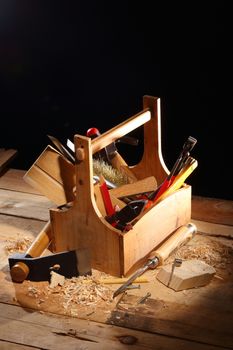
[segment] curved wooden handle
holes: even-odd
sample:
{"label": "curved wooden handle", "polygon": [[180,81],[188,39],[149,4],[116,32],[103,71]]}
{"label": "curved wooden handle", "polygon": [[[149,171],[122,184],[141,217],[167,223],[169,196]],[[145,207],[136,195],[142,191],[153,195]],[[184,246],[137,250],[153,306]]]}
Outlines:
{"label": "curved wooden handle", "polygon": [[171,236],[155,251],[151,252],[149,258],[150,259],[157,257],[159,261],[159,264],[163,264],[164,262],[173,251],[181,246],[191,239],[196,234],[197,230],[196,226],[192,223],[189,223],[189,224],[179,227],[172,236]]}
{"label": "curved wooden handle", "polygon": [[[39,257],[43,252],[49,245],[51,241],[51,225],[49,220],[44,227],[40,232],[29,248],[27,250],[25,254],[25,257],[29,256],[33,258],[35,257]],[[23,282],[27,277],[29,273],[29,268],[26,263],[22,262],[24,261],[19,261],[11,267],[10,271],[11,277],[14,282]]]}

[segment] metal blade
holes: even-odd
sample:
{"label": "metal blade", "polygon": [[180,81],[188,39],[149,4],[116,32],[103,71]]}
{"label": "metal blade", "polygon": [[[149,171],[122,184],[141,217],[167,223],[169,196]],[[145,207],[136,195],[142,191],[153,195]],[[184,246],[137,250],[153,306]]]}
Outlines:
{"label": "metal blade", "polygon": [[71,155],[71,154],[61,143],[58,139],[50,135],[47,135],[51,141],[61,153],[73,163],[75,163],[75,159],[73,155]]}
{"label": "metal blade", "polygon": [[136,273],[131,276],[127,281],[128,282],[126,282],[114,292],[113,297],[114,298],[121,293],[125,291],[130,284],[138,277],[146,271],[148,267],[147,266],[143,266],[143,267],[136,271]]}

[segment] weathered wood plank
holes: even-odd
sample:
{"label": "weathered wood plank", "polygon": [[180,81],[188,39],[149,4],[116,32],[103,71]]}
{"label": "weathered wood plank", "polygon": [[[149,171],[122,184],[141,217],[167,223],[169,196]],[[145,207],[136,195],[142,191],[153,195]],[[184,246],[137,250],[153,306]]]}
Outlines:
{"label": "weathered wood plank", "polygon": [[[92,332],[92,326],[89,334],[94,341],[76,339],[70,335],[59,335],[51,331],[66,333],[72,328],[79,331],[83,324],[69,323],[81,319],[65,317],[66,322],[65,326],[61,327],[60,317],[55,315],[57,326],[51,325],[46,334],[43,331],[48,322],[47,318],[40,324],[37,334],[37,321],[33,322],[26,320],[24,315],[16,311],[11,320],[8,316],[9,308],[2,310],[0,305],[0,314],[9,318],[0,318],[0,349],[14,349],[15,343],[18,349],[41,348],[43,344],[46,349],[62,348],[58,346],[62,341],[68,348],[86,347],[90,349],[108,348],[125,349],[126,345],[119,343],[119,338],[122,334],[135,336],[138,340],[132,348],[136,349],[143,348],[154,349],[154,344],[163,349],[170,349],[174,347],[181,349],[233,349],[233,333],[230,326],[233,324],[232,281],[226,272],[221,279],[212,281],[210,285],[185,292],[174,292],[157,282],[154,275],[152,283],[141,286],[141,290],[132,292],[141,294],[128,295],[124,304],[120,303],[120,309],[115,309],[101,317],[98,311],[89,318],[102,323],[96,323],[96,330],[103,329],[104,322],[125,327],[120,334],[115,335],[115,327],[111,328],[113,330],[106,336],[99,333]],[[41,200],[35,202],[34,197],[26,194],[3,190],[0,197],[0,214],[3,210],[5,214],[0,215],[0,286],[0,302],[14,304],[15,290],[18,294],[20,288],[11,282],[7,264],[7,256],[4,250],[4,240],[14,237],[25,236],[35,237],[44,225],[44,221],[37,221],[42,219],[41,212],[49,214],[49,209],[46,205],[49,201],[42,196],[34,195]],[[232,225],[195,220],[191,220],[198,226],[199,232],[216,235],[224,235],[232,238]],[[149,290],[153,297],[142,307],[134,307],[137,296],[142,295]],[[221,221],[221,210],[224,214],[224,206],[220,204],[221,209],[215,211],[217,222]],[[41,308],[44,312],[51,311],[58,313],[54,303],[51,307]],[[42,333],[42,338],[47,338],[47,343],[41,344],[39,340]],[[31,336],[24,335],[29,324],[29,334],[32,330]],[[12,333],[16,333],[19,328],[21,333],[12,337]],[[38,342],[30,341],[34,334]],[[90,321],[86,320],[87,328],[89,332]],[[1,347],[3,342],[11,347]],[[7,204],[8,199],[14,201],[9,203],[9,208]],[[81,314],[76,317],[88,316]],[[204,207],[207,203],[201,201]],[[225,210],[229,213],[227,204]],[[7,207],[1,208],[2,203]],[[152,336],[147,342],[148,335]],[[27,219],[21,218],[25,214]],[[29,219],[34,216],[36,220]],[[31,315],[38,314],[34,311]],[[23,202],[23,208],[19,205]],[[2,332],[5,338],[1,337]]]}
{"label": "weathered wood plank", "polygon": [[176,338],[165,337],[158,334],[145,333],[140,331],[113,326],[75,318],[69,318],[46,313],[33,312],[29,309],[25,309],[15,306],[0,303],[0,339],[2,340],[14,342],[19,344],[37,347],[45,349],[94,349],[117,349],[128,349],[130,344],[134,350],[145,349],[153,349],[158,348],[162,350],[167,350],[173,348],[177,348],[180,350],[213,350],[217,348],[206,344],[202,344]]}
{"label": "weathered wood plank", "polygon": [[21,236],[22,237],[32,235],[30,236],[35,237],[44,226],[45,225],[45,221],[41,220],[31,219],[14,216],[0,214],[0,239],[15,239]]}
{"label": "weathered wood plank", "polygon": [[6,341],[1,341],[0,339],[0,349],[3,350],[33,350],[31,349],[36,350],[41,350],[41,347],[27,346],[11,342],[10,340],[10,342]]}
{"label": "weathered wood plank", "polygon": [[[78,311],[77,317],[86,318],[103,323],[107,322],[110,324],[119,325],[128,328],[134,328],[143,331],[162,334],[164,339],[168,340],[164,336],[169,335],[168,339],[181,338],[186,338],[186,341],[194,341],[183,344],[178,343],[177,348],[182,349],[199,349],[203,349],[213,349],[217,346],[222,347],[231,348],[233,335],[231,330],[233,309],[232,302],[231,284],[226,281],[216,279],[209,285],[204,288],[199,288],[181,293],[177,293],[164,286],[155,279],[154,271],[147,271],[151,273],[151,282],[142,286],[140,290],[131,292],[141,294],[130,295],[124,304],[120,304],[124,311],[111,308],[98,310],[98,306],[96,306],[96,312],[92,315],[88,316],[87,312],[83,313]],[[44,303],[38,305],[37,299],[33,299],[27,296],[27,292],[28,284],[13,284],[9,276],[9,269],[7,265],[7,255],[4,251],[3,239],[17,237],[18,234],[23,235],[38,233],[44,224],[43,222],[39,221],[1,215],[0,236],[2,240],[0,253],[1,261],[0,282],[1,286],[0,293],[0,301],[12,304],[19,302],[21,305],[25,306],[46,312],[53,312],[57,314],[64,314],[65,310],[59,309],[59,305],[62,305],[62,301],[57,294],[51,296],[52,300],[47,298]],[[140,296],[145,294],[149,290],[153,298],[145,308],[138,308],[136,302]],[[172,343],[161,342],[161,349],[169,349]],[[208,238],[200,236],[196,238],[204,240],[203,243]],[[203,343],[213,344],[209,347]],[[191,244],[195,244],[195,237]],[[13,342],[18,340],[9,338]],[[156,342],[159,342],[163,338],[159,338]],[[204,345],[197,345],[197,341]],[[35,284],[39,289],[39,283]],[[29,345],[39,346],[33,343]],[[114,348],[112,344],[106,343]],[[114,286],[114,291],[117,287],[118,286]],[[41,227],[36,228],[39,224]]]}
{"label": "weathered wood plank", "polygon": [[26,193],[22,193],[13,191],[5,190],[0,190],[1,195],[0,198],[0,214],[16,215],[14,216],[29,218],[47,221],[49,220],[49,208],[55,207],[53,203],[43,196],[39,196],[34,194]]}
{"label": "weathered wood plank", "polygon": [[[134,291],[129,291],[118,306],[105,304],[99,305],[84,307],[81,305],[73,304],[72,309],[72,315],[79,318],[114,325],[118,325],[122,327],[159,334],[166,336],[184,339],[220,347],[233,348],[233,334],[232,330],[233,314],[231,284],[217,280],[204,288],[197,288],[192,290],[181,292],[175,292],[169,289],[154,279],[150,283],[141,287],[141,295],[133,295]],[[51,312],[62,315],[66,314],[66,310],[61,308],[65,300],[60,293],[50,294],[48,297],[40,292],[46,289],[45,283],[41,287],[39,283],[26,282],[25,285],[15,285],[16,296],[19,303],[24,307],[28,307],[39,310],[43,312]],[[151,292],[151,298],[145,304],[139,305],[138,300],[149,291]],[[34,288],[38,291],[39,297],[30,297],[28,293],[29,288]],[[44,303],[39,303],[40,295],[44,299]],[[67,316],[71,315],[68,311]]]}
{"label": "weathered wood plank", "polygon": [[[137,305],[138,297],[126,295],[126,299],[125,304],[121,310],[115,310],[111,315],[108,323],[134,329],[142,329],[145,331],[159,333],[168,336],[191,340],[205,344],[233,349],[233,333],[232,329],[233,319],[233,313],[232,309],[227,311],[225,308],[221,309],[212,307],[197,301],[196,305],[186,305],[185,300],[183,304],[177,303],[171,303],[167,301],[150,299],[146,301],[146,306]],[[217,295],[215,297],[217,301]]]}
{"label": "weathered wood plank", "polygon": [[14,286],[11,279],[9,268],[8,259],[9,255],[14,253],[16,250],[11,253],[8,251],[7,247],[17,247],[16,242],[20,240],[28,239],[29,243],[32,242],[39,233],[44,226],[45,225],[44,221],[33,220],[21,218],[13,216],[4,215],[0,215],[0,287],[0,302],[3,302],[15,304],[16,297],[17,291]]}
{"label": "weathered wood plank", "polygon": [[192,221],[197,227],[198,232],[201,233],[210,235],[215,236],[222,236],[228,238],[233,238],[233,226],[220,224],[217,224],[204,221],[196,220],[192,220]]}
{"label": "weathered wood plank", "polygon": [[14,158],[17,155],[18,151],[14,149],[2,149],[1,147],[0,152],[0,173]]}
{"label": "weathered wood plank", "polygon": [[220,199],[203,197],[199,196],[192,196],[192,218],[196,220],[204,221],[214,223],[226,225],[233,225],[233,201]]}
{"label": "weathered wood plank", "polygon": [[[8,256],[6,247],[9,245],[9,242],[17,242],[17,240],[26,238],[29,240],[33,241],[38,234],[45,225],[45,221],[32,220],[5,215],[0,215],[0,270],[6,267],[8,263]],[[1,285],[0,292],[0,300],[2,301],[1,297],[3,290],[12,287],[11,284],[9,287],[6,282],[4,277],[3,280],[0,285]],[[8,280],[10,279],[9,274],[6,279]],[[1,275],[2,270],[0,274]]]}
{"label": "weathered wood plank", "polygon": [[13,169],[8,169],[0,178],[0,188],[3,189],[12,190],[20,192],[32,193],[36,194],[41,195],[41,193],[24,181],[23,176],[24,176],[26,172],[25,170]]}

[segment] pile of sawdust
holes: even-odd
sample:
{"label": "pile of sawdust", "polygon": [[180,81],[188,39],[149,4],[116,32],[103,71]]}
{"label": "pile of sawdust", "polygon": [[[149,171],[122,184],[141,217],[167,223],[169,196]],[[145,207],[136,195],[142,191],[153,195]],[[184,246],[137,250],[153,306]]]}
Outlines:
{"label": "pile of sawdust", "polygon": [[82,304],[86,306],[92,305],[97,303],[102,300],[107,303],[110,303],[112,300],[112,291],[106,286],[102,285],[94,280],[85,277],[81,277],[77,278],[73,278],[68,281],[66,280],[60,291],[64,294],[64,301],[63,305],[66,310],[70,303]]}
{"label": "pile of sawdust", "polygon": [[7,254],[16,253],[22,253],[26,251],[31,244],[32,242],[32,240],[27,237],[17,237],[19,238],[15,239],[6,240],[5,250]]}
{"label": "pile of sawdust", "polygon": [[46,309],[46,305],[50,304],[51,305],[59,305],[59,309],[62,310],[62,313],[67,315],[76,316],[81,314],[90,315],[98,310],[102,310],[104,312],[115,305],[116,301],[113,298],[113,292],[109,287],[102,283],[95,276],[81,276],[68,279],[65,279],[62,285],[58,284],[54,287],[46,282],[42,282],[24,281],[24,285],[26,288],[26,293],[28,297],[32,298],[40,310]]}
{"label": "pile of sawdust", "polygon": [[58,294],[61,301],[61,304],[66,313],[73,315],[77,314],[80,307],[92,307],[92,309],[95,307],[99,307],[103,301],[106,306],[113,302],[113,292],[108,286],[104,285],[98,281],[95,277],[91,276],[80,276],[78,277],[74,277],[70,279],[65,279],[64,284],[56,286],[55,288],[47,287],[47,296],[50,297],[51,295]]}
{"label": "pile of sawdust", "polygon": [[[233,263],[233,248],[225,245],[220,242],[214,240],[210,240],[206,241],[200,240],[191,245],[185,245],[180,248],[175,254],[175,258],[180,258],[184,260],[194,259],[198,259],[203,261],[208,264],[216,268],[226,268],[227,265]],[[174,255],[171,255],[169,259],[165,263],[170,263],[174,259]]]}

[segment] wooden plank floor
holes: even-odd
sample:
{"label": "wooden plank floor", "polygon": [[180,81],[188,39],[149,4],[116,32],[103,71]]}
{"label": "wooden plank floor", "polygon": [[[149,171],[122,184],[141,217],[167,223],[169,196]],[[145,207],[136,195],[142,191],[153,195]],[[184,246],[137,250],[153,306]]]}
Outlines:
{"label": "wooden plank floor", "polygon": [[[47,287],[47,282],[36,282],[26,281],[22,284],[12,283],[9,272],[7,245],[10,240],[17,240],[20,236],[33,240],[49,218],[49,210],[54,204],[33,189],[23,181],[24,171],[11,169],[0,177],[0,334],[0,349],[136,349],[212,349],[233,349],[233,265],[233,202],[216,199],[193,197],[193,221],[197,224],[199,232],[196,236],[188,245],[190,249],[201,251],[201,247],[209,246],[216,255],[218,259],[214,261],[216,270],[216,276],[207,286],[178,292],[173,291],[160,283],[156,278],[157,270],[145,272],[149,283],[141,283],[141,289],[129,291],[120,301],[120,297],[109,304],[103,301],[100,305],[81,307],[77,305],[73,305],[71,313],[67,313],[62,306],[62,294],[58,293],[47,295],[43,302],[38,302],[39,298],[28,294],[29,287],[44,293]],[[144,296],[149,291],[152,296],[143,304],[138,304],[139,297]],[[119,285],[108,286],[114,291]],[[168,260],[172,261],[173,255]]]}

